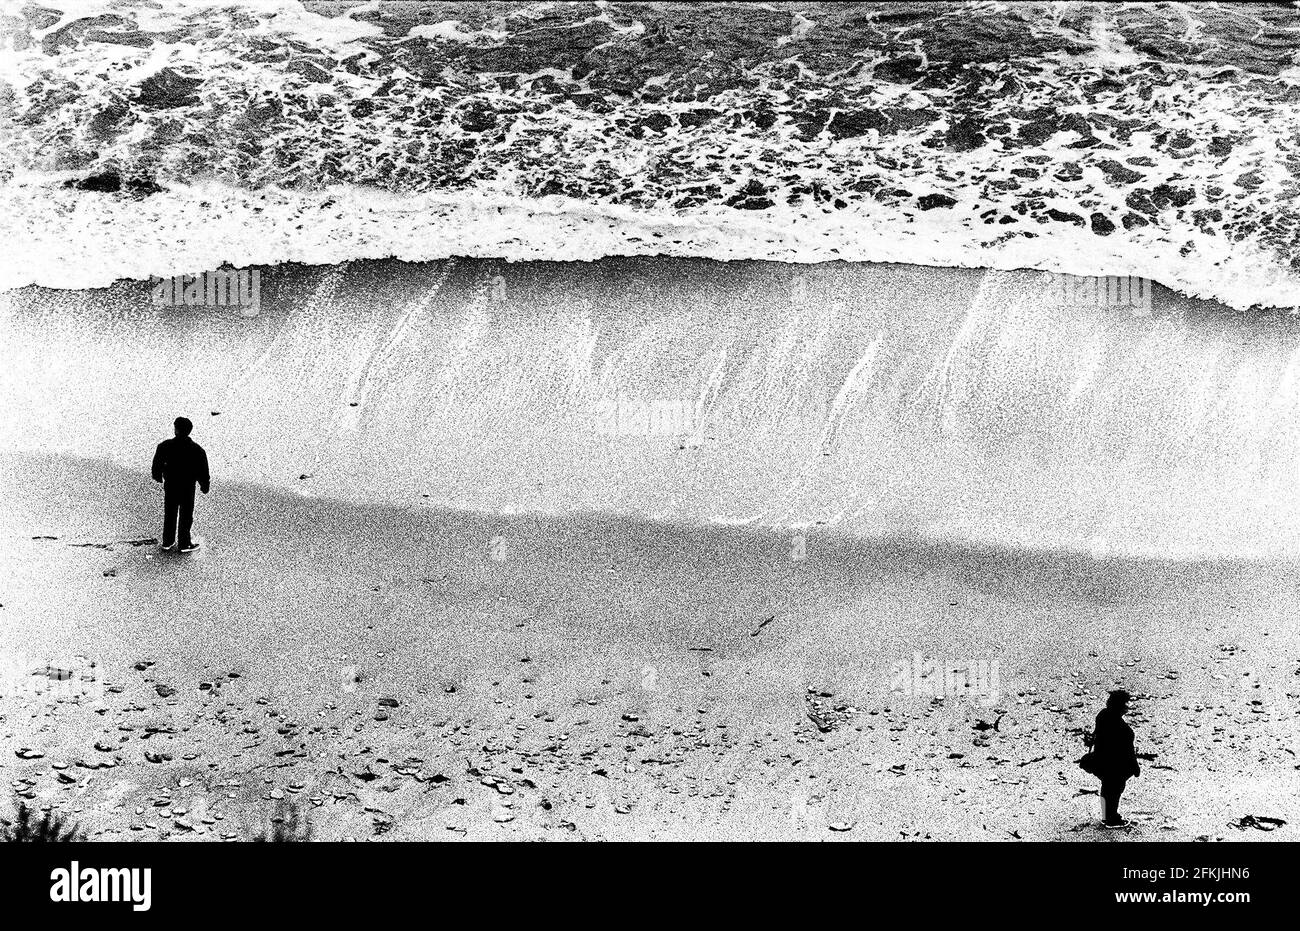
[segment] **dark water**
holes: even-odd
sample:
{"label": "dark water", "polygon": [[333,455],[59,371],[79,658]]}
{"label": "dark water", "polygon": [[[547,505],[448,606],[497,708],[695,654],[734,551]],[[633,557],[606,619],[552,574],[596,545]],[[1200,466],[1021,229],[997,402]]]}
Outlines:
{"label": "dark water", "polygon": [[[3,26],[14,51],[3,77],[6,172],[62,173],[46,184],[81,183],[51,207],[26,188],[9,192],[9,232],[27,241],[57,223],[65,237],[86,238],[65,216],[91,198],[100,240],[165,226],[148,262],[97,244],[78,244],[118,277],[290,259],[324,262],[388,255],[427,259],[514,254],[510,238],[437,243],[379,194],[420,195],[606,217],[621,232],[588,244],[589,255],[648,251],[644,227],[665,216],[689,224],[663,252],[727,258],[898,260],[888,246],[903,235],[916,262],[1147,275],[1172,286],[1236,306],[1300,304],[1297,203],[1300,192],[1300,11],[1294,4],[816,4],[412,4],[281,3],[247,7],[181,3],[155,8],[125,0],[107,0],[94,16],[29,5]],[[275,215],[242,205],[237,226],[257,225],[260,253],[209,233],[233,191],[275,191],[298,205]],[[524,258],[564,258],[561,233],[532,231]],[[152,197],[193,218],[187,236],[143,202]],[[165,243],[205,237],[204,249],[168,264]],[[312,244],[288,250],[273,244],[303,228],[316,231]],[[370,212],[398,232],[353,236]],[[763,253],[760,242],[775,228],[794,241]],[[695,221],[729,235],[691,235]],[[313,192],[342,189],[349,197],[313,197]]]}

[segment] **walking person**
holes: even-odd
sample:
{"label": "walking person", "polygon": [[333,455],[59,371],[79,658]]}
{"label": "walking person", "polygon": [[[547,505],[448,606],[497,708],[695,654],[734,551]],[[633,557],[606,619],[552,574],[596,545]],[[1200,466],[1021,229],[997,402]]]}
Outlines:
{"label": "walking person", "polygon": [[1103,826],[1110,828],[1120,828],[1129,824],[1119,814],[1119,801],[1129,778],[1140,776],[1140,770],[1134,746],[1134,733],[1123,717],[1128,710],[1131,697],[1127,691],[1121,689],[1109,692],[1106,706],[1097,714],[1090,750],[1079,762],[1080,767],[1101,780],[1100,792],[1104,809]]}
{"label": "walking person", "polygon": [[151,469],[153,481],[164,484],[164,527],[161,548],[167,551],[178,544],[178,551],[182,553],[190,552],[198,548],[191,538],[196,483],[205,496],[209,491],[210,479],[206,451],[191,439],[192,421],[182,416],[174,421],[174,437],[160,443],[156,450]]}

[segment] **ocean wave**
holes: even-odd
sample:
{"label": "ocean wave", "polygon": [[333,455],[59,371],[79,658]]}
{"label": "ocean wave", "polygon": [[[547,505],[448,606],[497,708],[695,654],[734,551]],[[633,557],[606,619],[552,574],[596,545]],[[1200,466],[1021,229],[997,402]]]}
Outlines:
{"label": "ocean wave", "polygon": [[456,255],[562,259],[648,253],[813,262],[839,258],[1140,275],[1234,306],[1300,306],[1300,73],[1294,51],[1300,12],[1278,6],[987,4],[903,5],[464,4],[400,5],[60,0],[48,7],[9,5],[0,24],[10,54],[0,57],[3,233],[14,248],[0,285],[84,286],[218,266],[387,256],[433,259]]}
{"label": "ocean wave", "polygon": [[938,211],[911,216],[880,210],[810,214],[787,206],[762,212],[698,211],[689,214],[592,203],[555,195],[526,202],[497,192],[405,195],[370,188],[344,187],[315,192],[235,189],[214,183],[179,186],[144,197],[117,194],[89,197],[44,178],[16,179],[6,191],[0,234],[8,243],[8,262],[0,265],[0,290],[35,284],[55,288],[98,288],[120,280],[194,273],[227,265],[328,264],[383,257],[421,262],[452,257],[585,261],[612,256],[664,256],[799,263],[892,262],[945,267],[1040,270],[1074,275],[1148,278],[1192,296],[1211,299],[1235,308],[1300,306],[1300,280],[1251,248],[1215,236],[1200,239],[1194,258],[1178,241],[1142,232],[1108,240],[1069,226],[1038,239],[983,239],[969,216]]}

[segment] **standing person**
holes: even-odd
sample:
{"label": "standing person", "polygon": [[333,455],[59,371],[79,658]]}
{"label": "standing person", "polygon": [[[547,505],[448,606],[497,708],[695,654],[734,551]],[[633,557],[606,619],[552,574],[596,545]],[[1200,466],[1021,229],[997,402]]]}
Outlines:
{"label": "standing person", "polygon": [[189,437],[193,427],[191,420],[179,416],[174,422],[175,436],[159,444],[152,462],[152,475],[154,482],[164,483],[164,509],[165,513],[162,549],[169,550],[178,542],[181,554],[199,548],[191,539],[191,527],[194,507],[196,482],[205,495],[209,492],[210,480],[208,463],[205,451]]}
{"label": "standing person", "polygon": [[1124,827],[1128,823],[1119,815],[1118,806],[1128,778],[1141,775],[1134,747],[1134,732],[1122,717],[1129,710],[1130,694],[1123,689],[1110,691],[1106,705],[1097,715],[1087,770],[1101,780],[1101,795],[1104,806],[1104,827]]}

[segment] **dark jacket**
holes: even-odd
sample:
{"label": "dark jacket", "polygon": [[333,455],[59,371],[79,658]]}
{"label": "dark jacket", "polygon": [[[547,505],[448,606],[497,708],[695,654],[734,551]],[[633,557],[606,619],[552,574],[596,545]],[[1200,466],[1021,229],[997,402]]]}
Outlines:
{"label": "dark jacket", "polygon": [[1095,760],[1095,772],[1101,778],[1121,779],[1139,775],[1139,767],[1134,746],[1134,732],[1116,710],[1106,707],[1097,714],[1091,750]]}
{"label": "dark jacket", "polygon": [[208,463],[205,451],[189,437],[174,437],[159,443],[152,464],[152,476],[154,481],[163,482],[174,489],[191,488],[196,481],[205,495],[209,490],[210,480]]}

